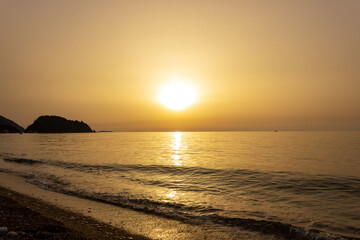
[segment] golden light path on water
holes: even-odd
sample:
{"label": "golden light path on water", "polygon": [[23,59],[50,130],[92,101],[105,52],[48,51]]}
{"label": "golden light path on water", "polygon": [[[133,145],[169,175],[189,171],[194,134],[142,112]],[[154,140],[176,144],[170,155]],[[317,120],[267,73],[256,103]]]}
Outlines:
{"label": "golden light path on water", "polygon": [[177,166],[181,166],[182,165],[182,161],[180,157],[181,157],[182,133],[180,132],[174,132],[173,134],[173,138],[171,147],[173,148],[173,154],[172,156],[173,164]]}
{"label": "golden light path on water", "polygon": [[[173,151],[172,150],[173,155],[171,156],[173,165],[178,166],[182,166],[181,154],[182,150],[182,133],[180,132],[173,132],[172,141],[170,145]],[[166,192],[166,198],[170,200],[174,200],[179,197],[176,190],[170,190]]]}

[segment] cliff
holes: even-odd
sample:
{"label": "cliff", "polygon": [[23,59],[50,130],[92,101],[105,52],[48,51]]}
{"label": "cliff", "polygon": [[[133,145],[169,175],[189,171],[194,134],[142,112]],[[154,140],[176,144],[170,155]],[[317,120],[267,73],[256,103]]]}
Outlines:
{"label": "cliff", "polygon": [[93,130],[85,123],[81,121],[78,121],[68,120],[62,117],[56,116],[41,116],[35,120],[34,123],[27,127],[25,131],[27,133],[74,133],[89,132],[93,132]]}
{"label": "cliff", "polygon": [[11,120],[8,119],[0,115],[0,133],[19,133],[24,132],[24,128],[23,128]]}

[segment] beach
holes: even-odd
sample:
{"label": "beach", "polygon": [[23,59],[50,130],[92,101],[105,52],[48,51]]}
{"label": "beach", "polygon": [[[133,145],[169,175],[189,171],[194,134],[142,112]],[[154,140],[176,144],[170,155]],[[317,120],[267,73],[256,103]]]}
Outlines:
{"label": "beach", "polygon": [[[221,232],[213,225],[206,226],[194,225],[183,223],[179,221],[158,216],[135,211],[104,203],[76,197],[46,190],[38,187],[27,182],[25,178],[10,173],[0,172],[0,193],[1,198],[0,213],[0,227],[7,227],[7,232],[16,232],[19,239],[169,239],[174,240],[181,239],[185,240],[196,239],[269,239],[269,236],[262,236],[257,233],[240,230],[236,232]],[[2,238],[11,240],[11,236],[3,235]]]}
{"label": "beach", "polygon": [[0,235],[0,239],[70,239],[88,240],[93,239],[140,239],[144,240],[149,238],[132,234],[120,229],[85,216],[80,214],[65,210],[37,199],[0,187],[0,227],[6,227],[8,231],[3,231]]}
{"label": "beach", "polygon": [[[61,198],[57,199],[61,194],[46,191],[39,189],[29,195],[20,193],[12,190],[22,188],[22,193],[30,193],[25,180],[17,176],[7,173],[0,172],[0,239],[52,239],[83,240],[102,239],[107,240],[128,239],[141,240],[152,239],[142,235],[132,233],[121,228],[81,213],[87,207],[81,202],[85,199],[78,199],[72,202],[72,206],[63,207],[69,203],[67,198],[72,196],[65,196],[63,203]],[[209,231],[199,231],[201,227],[193,226],[184,227],[179,221],[179,226],[174,225],[174,221],[161,218],[154,222],[156,226],[160,221],[164,223],[157,229],[153,227],[154,233],[158,232],[153,239],[245,239],[251,240],[276,239],[292,239],[292,238],[270,235],[260,235],[254,232],[240,231],[236,234],[229,235],[228,233],[221,234]],[[333,239],[331,235],[323,234],[325,235],[317,235],[318,239]],[[49,197],[53,199],[56,203],[58,200],[60,204],[49,204]],[[74,211],[74,206],[82,206],[80,211]],[[144,228],[149,230],[149,222],[144,222]],[[338,239],[358,239],[356,238],[335,238]],[[87,213],[91,213],[91,207],[89,207]],[[103,204],[94,202],[95,206]],[[302,237],[298,237],[295,239],[307,239]],[[25,182],[19,185],[19,180]],[[137,225],[141,224],[141,218]],[[148,231],[146,235],[151,235]],[[94,210],[100,210],[94,207]],[[16,188],[13,184],[17,184]],[[106,212],[107,209],[102,209]]]}

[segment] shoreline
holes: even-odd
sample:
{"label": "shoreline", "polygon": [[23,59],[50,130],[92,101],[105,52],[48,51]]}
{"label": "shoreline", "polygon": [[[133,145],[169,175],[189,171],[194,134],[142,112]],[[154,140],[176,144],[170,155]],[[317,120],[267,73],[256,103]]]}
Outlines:
{"label": "shoreline", "polygon": [[171,219],[110,204],[44,189],[26,181],[26,178],[19,176],[15,173],[3,172],[0,168],[0,239],[11,239],[2,233],[1,227],[8,227],[7,232],[15,231],[21,239],[103,239],[108,240],[127,239],[150,240],[148,239],[183,240],[201,239],[205,240],[220,239],[224,240],[237,239],[260,240],[275,239],[279,240],[286,239],[358,239],[339,235],[333,235],[315,230],[309,230],[301,233],[294,229],[289,231],[277,226],[279,234],[274,233],[268,227],[260,225],[250,228],[235,228],[205,221],[202,225]]}
{"label": "shoreline", "polygon": [[[5,212],[7,208],[22,209],[27,209],[38,214],[44,219],[52,219],[49,221],[55,221],[55,225],[67,232],[72,232],[81,239],[137,239],[142,240],[153,239],[189,240],[196,239],[245,239],[260,240],[269,239],[270,236],[255,232],[251,232],[239,229],[235,231],[228,229],[224,229],[213,224],[197,225],[186,223],[176,220],[161,217],[113,205],[46,190],[27,182],[25,178],[14,174],[0,171],[0,193],[11,202],[15,202],[15,205],[8,205],[0,206],[0,212]],[[13,215],[9,214],[0,219],[0,227],[8,227],[8,231],[22,231],[20,225],[14,227],[6,226],[4,220],[10,219],[15,216],[14,222],[18,224],[24,223],[15,212]],[[41,229],[35,222],[34,229]],[[69,238],[56,237],[51,239],[67,239]],[[38,220],[41,222],[46,222],[46,220]]]}

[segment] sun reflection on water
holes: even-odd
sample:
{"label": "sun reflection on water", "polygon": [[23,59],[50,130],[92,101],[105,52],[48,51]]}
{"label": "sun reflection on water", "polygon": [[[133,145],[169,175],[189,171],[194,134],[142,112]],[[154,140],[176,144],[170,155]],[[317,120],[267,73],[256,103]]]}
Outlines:
{"label": "sun reflection on water", "polygon": [[176,191],[172,190],[170,190],[166,195],[167,198],[171,199],[175,199],[176,195]]}
{"label": "sun reflection on water", "polygon": [[172,158],[173,164],[177,166],[181,166],[182,165],[182,161],[180,157],[181,152],[181,148],[182,134],[181,132],[174,132],[173,135],[172,144],[171,146],[173,150],[173,155],[171,156]]}

